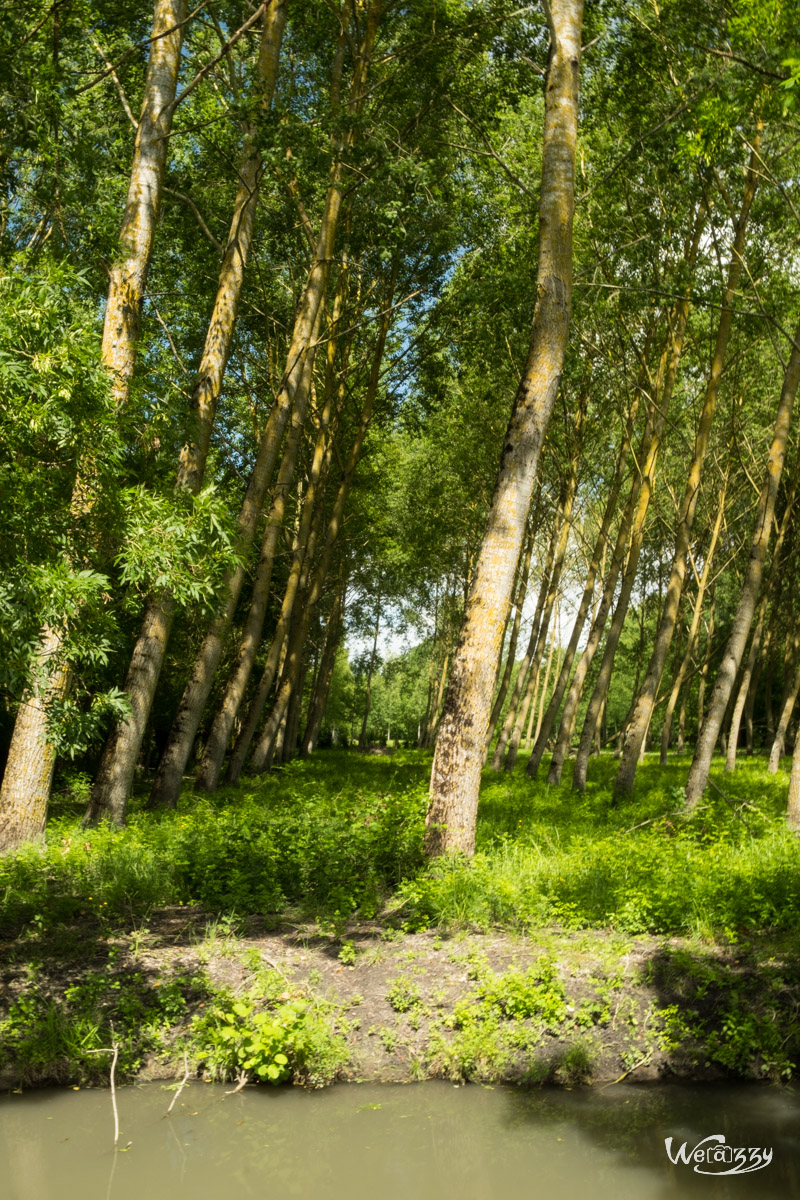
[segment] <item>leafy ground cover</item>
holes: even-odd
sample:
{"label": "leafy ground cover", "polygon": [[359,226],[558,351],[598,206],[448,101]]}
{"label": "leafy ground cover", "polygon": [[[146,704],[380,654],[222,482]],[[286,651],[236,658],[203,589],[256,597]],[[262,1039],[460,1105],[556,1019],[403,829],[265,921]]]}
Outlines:
{"label": "leafy ground cover", "polygon": [[130,1078],[160,1062],[166,1075],[181,1074],[184,1053],[192,1071],[219,1078],[326,1083],[338,1077],[557,1080],[567,1082],[664,1071],[786,1079],[800,1060],[800,980],[795,943],[800,907],[800,844],[782,825],[786,772],[771,777],[757,758],[725,777],[690,821],[680,811],[686,763],[644,763],[632,801],[612,805],[613,758],[595,760],[585,796],[514,777],[486,775],[476,858],[424,864],[421,846],[429,758],[415,751],[376,756],[333,751],[208,799],[186,791],[177,812],[155,814],[135,809],[125,830],[80,829],[80,779],[58,799],[45,843],[0,860],[0,921],[7,965],[0,1023],[0,1074],[8,1083],[107,1079],[112,1042],[119,1048],[119,1075]]}

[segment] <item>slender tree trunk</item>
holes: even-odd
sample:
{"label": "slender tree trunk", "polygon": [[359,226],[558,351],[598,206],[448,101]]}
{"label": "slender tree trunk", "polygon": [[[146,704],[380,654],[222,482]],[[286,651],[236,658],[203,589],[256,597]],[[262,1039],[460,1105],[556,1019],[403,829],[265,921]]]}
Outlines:
{"label": "slender tree trunk", "polygon": [[715,617],[716,591],[712,587],[710,606],[707,627],[707,634],[705,650],[698,688],[697,719],[698,734],[703,721],[705,694],[709,673],[711,656],[713,649],[713,636],[715,628]]}
{"label": "slender tree trunk", "polygon": [[[636,469],[618,531],[609,571],[604,583],[602,595],[585,649],[579,661],[565,702],[558,734],[548,773],[548,784],[553,785],[560,783],[563,765],[570,747],[584,684],[590,667],[599,646],[629,544],[635,540],[639,522],[643,524],[647,511],[658,452],[679,367],[689,310],[689,299],[684,297],[676,304],[672,317],[670,333],[660,358],[648,419],[636,461]],[[705,209],[701,206],[696,215],[693,232],[687,240],[685,259],[690,270],[695,262],[705,221]],[[528,768],[531,773],[535,771],[538,764],[534,753]]]}
{"label": "slender tree trunk", "polygon": [[524,604],[527,592],[534,539],[534,521],[531,525],[525,546],[514,607],[514,614],[505,667],[500,685],[492,708],[486,740],[486,748],[490,747],[507,694],[513,670]]}
{"label": "slender tree trunk", "polygon": [[376,616],[372,649],[367,673],[365,705],[358,745],[361,750],[366,749],[368,720],[371,706],[371,698],[372,680],[377,658],[377,649],[380,625],[381,607],[381,599],[379,590],[376,602]]}
{"label": "slender tree trunk", "polygon": [[508,741],[514,726],[518,706],[527,678],[529,669],[537,644],[543,612],[547,603],[550,582],[566,523],[565,513],[566,487],[560,497],[545,561],[527,648],[518,669],[505,718],[496,745],[490,769],[496,772],[500,770]]}
{"label": "slender tree trunk", "polygon": [[737,222],[711,368],[694,444],[693,456],[679,513],[674,552],[666,595],[649,664],[635,705],[615,783],[615,790],[623,795],[631,793],[643,741],[650,723],[676,623],[686,575],[688,555],[701,483],[703,466],[714,417],[733,319],[732,307],[739,285],[750,209],[757,189],[760,169],[759,145],[761,132],[758,128],[747,170],[741,208]]}
{"label": "slender tree trunk", "polygon": [[[135,365],[145,287],[154,245],[180,62],[186,9],[184,0],[156,0],[141,114],[137,127],[129,185],[120,234],[118,256],[111,272],[100,354],[110,376],[112,402],[120,408],[126,405]],[[66,697],[71,674],[59,657],[62,635],[55,627],[43,629],[35,661],[52,669],[52,677],[27,690],[19,708],[0,795],[0,826],[6,850],[43,833],[55,762],[55,750],[48,732],[48,711],[54,701]],[[97,485],[90,447],[81,463],[72,496],[72,510],[78,514],[93,508]]]}
{"label": "slender tree trunk", "polygon": [[[252,241],[263,163],[257,146],[258,128],[252,123],[247,126],[232,219],[219,274],[217,290],[191,398],[189,439],[181,451],[176,482],[178,489],[197,494],[202,486],[216,409],[230,352],[246,267]],[[124,684],[131,708],[130,715],[113,730],[104,747],[85,820],[90,824],[104,817],[122,823],[145,728],[153,703],[175,614],[174,599],[166,592],[149,600]],[[257,71],[263,118],[271,104],[275,89],[281,45],[287,14],[287,0],[270,0],[265,10]]]}
{"label": "slender tree trunk", "polygon": [[782,471],[794,400],[800,379],[800,327],[799,323],[786,369],[764,483],[759,501],[753,540],[744,582],[731,633],[716,680],[707,715],[699,735],[686,789],[687,807],[695,809],[706,787],[713,752],[742,657],[759,592],[774,515],[776,497]]}
{"label": "slender tree trunk", "polygon": [[344,626],[344,612],[346,600],[346,577],[343,573],[335,591],[333,606],[328,621],[324,648],[313,694],[310,700],[306,726],[301,745],[301,756],[308,757],[315,750],[320,727],[324,716],[338,650]]}
{"label": "slender tree trunk", "polygon": [[[797,456],[772,558],[772,562],[759,606],[758,616],[751,640],[750,649],[735,703],[731,721],[731,729],[725,770],[730,772],[735,768],[740,726],[742,715],[746,711],[747,754],[752,754],[753,745],[752,702],[756,685],[755,670],[761,644],[767,608],[774,582],[778,574],[785,538],[790,525],[800,468],[800,443],[798,443]],[[767,654],[771,629],[770,625],[764,649]]]}
{"label": "slender tree trunk", "polygon": [[572,526],[572,515],[577,485],[585,424],[588,394],[584,394],[579,404],[574,427],[574,448],[565,500],[562,511],[562,523],[561,532],[549,583],[547,596],[539,626],[536,645],[529,666],[522,701],[518,708],[509,739],[504,768],[509,773],[514,767],[529,707],[535,702],[542,659],[546,645],[554,607],[557,600],[563,566]]}
{"label": "slender tree trunk", "polygon": [[552,37],[545,97],[537,296],[529,353],[507,431],[490,514],[473,580],[434,754],[427,822],[427,852],[431,857],[456,850],[472,855],[485,741],[502,638],[542,444],[558,389],[568,336],[572,286],[572,238],[582,0],[553,0],[547,12]]}
{"label": "slender tree trunk", "polygon": [[[554,623],[555,635],[551,638],[546,663],[545,675],[538,707],[538,715],[535,734],[533,730],[533,722],[536,715],[537,705],[531,704],[525,743],[526,749],[530,749],[532,741],[537,738],[541,728],[553,662],[556,652],[556,645],[558,645],[560,654],[560,607],[557,599],[554,615]],[[559,664],[555,669],[559,671]]]}
{"label": "slender tree trunk", "polygon": [[[623,481],[627,459],[630,452],[634,424],[639,405],[640,389],[637,388],[631,405],[598,535],[593,550],[583,592],[564,657],[559,670],[553,694],[543,715],[540,711],[532,752],[526,769],[529,777],[535,778],[554,725],[557,714],[567,687],[578,644],[592,604],[599,568],[601,580],[604,573],[604,561],[611,525],[616,514],[619,496]],[[592,616],[592,625],[596,618],[598,605]],[[646,355],[650,340],[649,334],[645,350]]]}
{"label": "slender tree trunk", "polygon": [[729,476],[729,460],[709,545],[705,558],[699,582],[690,628],[688,633],[686,649],[679,663],[667,703],[662,730],[660,759],[661,765],[666,765],[671,733],[672,719],[681,689],[690,667],[701,621],[705,596],[710,576],[711,567],[722,524]]}
{"label": "slender tree trunk", "polygon": [[800,689],[800,656],[795,655],[796,664],[794,676],[785,697],[768,764],[768,770],[771,775],[777,773],[784,750],[787,731]]}

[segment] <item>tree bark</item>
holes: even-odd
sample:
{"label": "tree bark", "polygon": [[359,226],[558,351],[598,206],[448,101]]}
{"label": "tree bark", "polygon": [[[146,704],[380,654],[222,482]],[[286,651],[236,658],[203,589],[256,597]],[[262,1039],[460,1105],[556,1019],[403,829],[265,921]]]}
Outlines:
{"label": "tree bark", "polygon": [[526,541],[520,568],[520,575],[514,605],[514,613],[505,666],[500,684],[492,709],[486,739],[487,751],[491,743],[507,694],[513,670],[524,604],[527,592],[534,539],[534,529],[532,524]]}
{"label": "tree bark", "polygon": [[715,683],[706,718],[700,731],[686,789],[687,808],[695,809],[706,787],[713,753],[747,640],[760,587],[774,516],[776,497],[782,471],[794,400],[800,380],[800,324],[798,324],[785,373],[764,482],[760,496],[749,560],[732,630]]}
{"label": "tree bark", "polygon": [[379,590],[376,602],[376,615],[372,648],[367,675],[365,704],[363,718],[358,743],[359,749],[364,750],[367,744],[367,731],[371,702],[372,679],[377,658],[377,649],[380,625],[381,608],[380,603],[381,599]]}
{"label": "tree bark", "polygon": [[325,643],[315,686],[309,705],[305,732],[302,739],[300,752],[302,757],[308,757],[314,752],[325,711],[337,654],[344,626],[344,614],[346,599],[346,576],[342,573],[341,580],[337,586],[326,632]]}
{"label": "tree bark", "polygon": [[649,727],[676,623],[686,575],[688,556],[702,477],[702,471],[714,417],[733,319],[732,307],[741,276],[747,226],[751,207],[758,185],[760,166],[759,148],[761,128],[756,133],[747,171],[741,207],[737,222],[711,368],[694,444],[693,456],[679,513],[671,571],[654,645],[646,673],[636,701],[615,783],[615,791],[625,795],[631,793],[644,738]]}

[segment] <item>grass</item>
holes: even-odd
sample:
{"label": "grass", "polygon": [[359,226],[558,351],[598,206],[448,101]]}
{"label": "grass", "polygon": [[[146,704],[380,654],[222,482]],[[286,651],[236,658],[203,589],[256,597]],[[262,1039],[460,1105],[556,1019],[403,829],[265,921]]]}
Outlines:
{"label": "grass", "polygon": [[611,756],[592,760],[586,794],[527,780],[522,762],[513,776],[486,774],[481,797],[476,857],[424,864],[421,848],[429,756],[407,750],[390,758],[331,751],[208,798],[185,790],[176,813],[153,814],[134,807],[126,829],[80,829],[78,804],[64,797],[55,804],[44,847],[32,846],[0,860],[0,925],[10,934],[34,937],[55,925],[89,921],[102,930],[143,924],[154,907],[197,903],[215,914],[300,914],[345,928],[350,917],[383,918],[410,930],[434,926],[528,930],[553,925],[570,928],[610,927],[625,933],[690,934],[721,937],[731,943],[755,930],[794,931],[800,921],[800,841],[783,826],[787,774],[768,775],[763,759],[746,759],[731,777],[715,772],[729,800],[709,791],[702,809],[690,820],[680,811],[688,759],[676,759],[666,769],[648,760],[639,768],[634,796],[615,807],[610,803],[615,764]]}

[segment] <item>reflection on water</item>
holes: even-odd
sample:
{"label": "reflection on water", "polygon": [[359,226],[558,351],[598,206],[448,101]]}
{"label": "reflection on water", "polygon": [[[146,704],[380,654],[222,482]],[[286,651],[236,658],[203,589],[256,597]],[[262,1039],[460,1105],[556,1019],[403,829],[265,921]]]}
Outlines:
{"label": "reflection on water", "polygon": [[[159,1200],[185,1196],[197,1200],[237,1200],[241,1197],[302,1197],[306,1200],[443,1200],[513,1200],[551,1195],[609,1200],[667,1200],[678,1196],[800,1199],[800,1098],[795,1092],[757,1087],[619,1086],[588,1092],[525,1091],[429,1083],[404,1086],[344,1086],[312,1094],[296,1089],[253,1089],[231,1096],[220,1086],[195,1084],[185,1089],[169,1118],[164,1116],[171,1094],[152,1084],[118,1092],[123,1153],[111,1152],[113,1126],[109,1092],[50,1090],[0,1097],[0,1195],[5,1200]],[[711,1133],[724,1133],[729,1146],[773,1148],[772,1164],[753,1174],[730,1178],[696,1175],[688,1165],[670,1163],[664,1148],[665,1136],[691,1147]]]}

